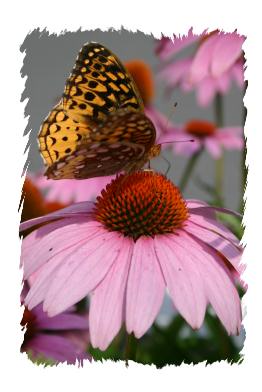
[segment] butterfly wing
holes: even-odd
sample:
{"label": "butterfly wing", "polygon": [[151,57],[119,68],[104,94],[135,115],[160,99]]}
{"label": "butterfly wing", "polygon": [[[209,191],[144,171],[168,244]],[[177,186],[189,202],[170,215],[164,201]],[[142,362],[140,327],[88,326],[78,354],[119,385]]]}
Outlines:
{"label": "butterfly wing", "polygon": [[46,174],[48,178],[57,179],[73,178],[78,179],[84,179],[115,174],[121,171],[128,171],[142,167],[146,161],[147,153],[154,144],[156,135],[154,126],[150,120],[141,112],[132,112],[123,109],[107,116],[105,121],[100,123],[90,132],[86,138],[79,143],[74,152],[53,163],[47,170]]}
{"label": "butterfly wing", "polygon": [[129,73],[120,61],[115,55],[102,45],[97,43],[90,43],[83,46],[79,54],[72,72],[67,81],[63,97],[63,106],[66,111],[70,110],[70,115],[75,119],[80,122],[88,118],[104,120],[107,115],[121,108],[125,108],[131,111],[143,111],[143,102],[135,83]]}
{"label": "butterfly wing", "polygon": [[74,152],[77,145],[83,141],[91,131],[94,124],[91,124],[91,119],[89,122],[89,126],[87,122],[83,124],[71,118],[64,112],[62,103],[60,102],[49,114],[42,124],[38,138],[40,152],[46,164],[49,166],[59,161]]}

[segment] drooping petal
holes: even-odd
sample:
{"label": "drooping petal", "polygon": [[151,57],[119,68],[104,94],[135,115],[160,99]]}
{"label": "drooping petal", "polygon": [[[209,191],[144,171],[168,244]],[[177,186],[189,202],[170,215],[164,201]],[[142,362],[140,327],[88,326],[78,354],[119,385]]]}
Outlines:
{"label": "drooping petal", "polygon": [[59,219],[65,218],[76,217],[77,215],[84,216],[89,217],[94,207],[94,203],[90,202],[79,202],[81,203],[76,203],[70,206],[56,211],[37,218],[32,219],[21,223],[20,226],[19,231],[21,232],[37,225]]}
{"label": "drooping petal", "polygon": [[[198,328],[202,325],[205,313],[207,301],[205,296],[202,278],[198,270],[194,259],[189,256],[188,253],[179,243],[176,235],[167,235],[165,236],[156,236],[154,241],[156,253],[161,266],[170,295],[176,308],[190,325],[194,328]],[[185,240],[185,242],[185,248],[187,245]]]}
{"label": "drooping petal", "polygon": [[128,334],[133,332],[138,339],[150,328],[162,304],[165,290],[165,283],[154,249],[154,240],[146,237],[140,237],[135,244],[128,277],[126,299],[126,327]]}
{"label": "drooping petal", "polygon": [[187,35],[178,36],[174,36],[173,39],[167,37],[163,37],[160,41],[157,42],[156,53],[161,59],[165,60],[169,58],[170,56],[174,55],[195,42],[200,39],[203,34],[205,34],[205,30],[203,33],[197,35],[193,33],[193,29],[192,28],[188,31]]}
{"label": "drooping petal", "polygon": [[197,101],[199,105],[204,107],[208,106],[213,99],[216,93],[216,83],[214,79],[208,76],[202,80],[196,87],[196,89]]}
{"label": "drooping petal", "polygon": [[60,221],[53,222],[34,231],[23,240],[21,254],[21,262],[24,267],[24,279],[26,279],[40,267],[51,259],[55,257],[62,252],[70,252],[70,248],[85,239],[88,239],[88,232],[90,236],[94,236],[101,226],[102,225],[97,222],[92,221],[87,223],[85,217],[80,217],[78,218],[64,219]]}
{"label": "drooping petal", "polygon": [[44,311],[47,311],[49,316],[53,316],[63,311],[83,298],[101,282],[118,256],[123,244],[123,238],[119,233],[113,232],[109,232],[105,230],[100,236],[87,241],[85,244],[81,245],[77,251],[66,259],[63,268],[58,269],[52,278],[48,291],[46,294],[43,307]]}
{"label": "drooping petal", "polygon": [[244,145],[244,141],[243,128],[241,127],[223,127],[225,128],[217,129],[217,134],[216,136],[219,141],[224,148],[227,149],[236,149],[240,150],[243,149]]}
{"label": "drooping petal", "polygon": [[41,266],[34,275],[33,279],[29,279],[31,287],[24,301],[30,310],[42,302],[43,302],[46,296],[53,278],[57,272],[73,254],[74,256],[81,245],[81,243],[78,243],[65,252],[62,252],[57,255],[52,262],[49,262]]}
{"label": "drooping petal", "polygon": [[199,207],[198,209],[194,209],[193,213],[194,212],[196,214],[203,214],[205,217],[206,212],[210,211],[223,213],[235,216],[235,217],[242,218],[243,216],[239,212],[222,207],[210,206],[206,206],[208,207]]}
{"label": "drooping petal", "polygon": [[234,65],[231,69],[231,74],[237,84],[239,88],[243,88],[244,86],[245,81],[244,78],[244,66],[243,61],[239,61],[234,64]]}
{"label": "drooping petal", "polygon": [[226,239],[226,238],[221,236],[213,231],[204,228],[190,221],[188,221],[186,226],[185,226],[184,230],[213,248],[215,250],[219,251],[232,265],[235,269],[237,271],[240,273],[242,272],[242,268],[240,268],[240,262],[242,254],[242,251],[231,242]]}
{"label": "drooping petal", "polygon": [[207,206],[209,205],[205,202],[197,199],[186,199],[186,203],[188,208],[196,208],[206,206]]}
{"label": "drooping petal", "polygon": [[229,91],[231,84],[230,72],[226,72],[216,78],[216,87],[218,91],[222,94],[226,94]]}
{"label": "drooping petal", "polygon": [[183,239],[181,236],[177,236],[176,240],[183,248],[187,255],[187,257],[191,257],[194,261],[201,274],[204,281],[204,285],[205,295],[229,334],[236,334],[240,332],[241,318],[241,309],[239,296],[233,282],[232,276],[229,275],[228,270],[222,262],[220,257],[209,247],[207,246],[201,241],[194,239],[188,234],[184,233]]}
{"label": "drooping petal", "polygon": [[236,247],[241,248],[240,243],[238,239],[227,227],[216,220],[211,218],[210,217],[210,216],[205,215],[201,212],[204,210],[211,211],[215,211],[211,208],[205,207],[198,207],[200,208],[191,209],[190,212],[190,217],[187,219],[192,222],[195,223],[201,227],[208,229],[214,232],[232,242]]}
{"label": "drooping petal", "polygon": [[190,71],[190,79],[191,79],[193,83],[197,83],[201,81],[208,76],[209,76],[209,72],[211,61],[215,47],[220,37],[216,34],[214,34],[209,37],[205,39],[198,50],[193,60]]}
{"label": "drooping petal", "polygon": [[47,192],[45,199],[51,202],[55,201],[59,201],[65,204],[76,202],[76,203],[94,199],[112,178],[112,176],[95,178],[80,180],[69,179],[56,181],[58,180],[46,179],[43,175],[33,176],[34,181],[39,188]]}
{"label": "drooping petal", "polygon": [[36,316],[36,321],[38,329],[55,330],[88,330],[88,320],[84,318],[84,317],[72,312],[65,312],[54,317],[48,317],[46,313],[42,309],[42,304],[40,304],[33,311]]}
{"label": "drooping petal", "polygon": [[169,121],[167,117],[162,113],[156,109],[153,105],[147,105],[145,108],[145,113],[153,123],[155,127],[157,135],[157,141],[162,134],[166,133],[169,127]]}
{"label": "drooping petal", "polygon": [[218,140],[214,137],[207,137],[204,141],[205,146],[207,150],[208,150],[210,154],[214,159],[218,159],[221,155],[222,151],[221,146]]}
{"label": "drooping petal", "polygon": [[70,340],[65,337],[57,335],[52,335],[38,334],[31,339],[27,347],[27,351],[31,351],[34,358],[42,358],[43,356],[49,359],[60,362],[64,362],[66,361],[70,364],[75,364],[76,360],[79,360],[81,364],[83,359],[88,359],[89,355],[84,352],[79,350],[77,346],[73,344]]}
{"label": "drooping petal", "polygon": [[[199,151],[202,146],[202,142],[197,138],[195,137],[189,138],[195,141],[193,142],[174,143],[174,145],[173,149],[175,150],[176,154],[188,156],[191,156],[198,151]],[[184,133],[183,139],[180,140],[186,140],[187,135]]]}
{"label": "drooping petal", "polygon": [[213,52],[211,62],[211,72],[214,77],[217,77],[228,70],[235,62],[239,58],[241,54],[242,48],[243,42],[244,44],[245,37],[241,36],[236,33],[228,33],[226,34],[219,34],[219,38],[216,43]]}
{"label": "drooping petal", "polygon": [[101,283],[97,286],[92,294],[89,316],[90,334],[91,343],[94,348],[98,347],[101,350],[105,350],[120,330],[123,320],[124,305],[127,278],[132,255],[133,241],[125,237],[119,256]]}
{"label": "drooping petal", "polygon": [[167,81],[169,87],[174,87],[178,84],[184,79],[187,78],[188,73],[192,62],[191,58],[187,58],[185,59],[181,59],[164,66],[162,70],[159,72],[158,76],[163,79]]}

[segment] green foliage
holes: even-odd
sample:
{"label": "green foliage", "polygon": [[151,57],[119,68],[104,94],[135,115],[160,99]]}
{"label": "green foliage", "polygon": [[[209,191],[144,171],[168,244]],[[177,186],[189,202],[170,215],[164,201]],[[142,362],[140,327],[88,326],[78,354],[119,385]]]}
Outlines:
{"label": "green foliage", "polygon": [[[126,358],[145,364],[154,364],[159,368],[168,365],[179,365],[183,363],[194,364],[205,361],[208,365],[217,361],[226,360],[231,363],[241,363],[242,359],[240,352],[242,348],[241,344],[236,342],[235,337],[229,336],[217,317],[208,311],[206,315],[204,326],[204,333],[192,330],[180,315],[176,315],[170,324],[166,327],[161,327],[155,324],[145,336],[138,340],[132,337],[131,344],[134,345],[133,350],[129,348],[128,352],[132,354]],[[109,359],[114,360],[124,360],[126,351],[125,347],[126,341],[126,337],[123,329],[120,334],[104,353],[98,349],[89,348],[89,351],[95,360]],[[134,350],[137,352],[134,357]]]}

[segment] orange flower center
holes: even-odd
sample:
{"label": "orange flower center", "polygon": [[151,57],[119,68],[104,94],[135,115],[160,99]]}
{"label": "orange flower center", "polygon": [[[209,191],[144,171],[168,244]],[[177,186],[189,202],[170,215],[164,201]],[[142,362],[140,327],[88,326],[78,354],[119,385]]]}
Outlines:
{"label": "orange flower center", "polygon": [[215,133],[216,129],[216,128],[215,124],[212,123],[207,121],[201,120],[193,120],[189,122],[188,122],[185,127],[186,132],[194,136],[200,137],[204,137],[211,136]]}
{"label": "orange flower center", "polygon": [[177,229],[182,227],[188,216],[188,210],[178,188],[163,175],[149,171],[139,171],[131,174],[119,176],[110,183],[97,199],[95,206],[95,213],[96,219],[102,223],[105,227],[111,231],[117,231],[136,240],[142,235],[149,236],[153,236],[157,234],[172,233]]}

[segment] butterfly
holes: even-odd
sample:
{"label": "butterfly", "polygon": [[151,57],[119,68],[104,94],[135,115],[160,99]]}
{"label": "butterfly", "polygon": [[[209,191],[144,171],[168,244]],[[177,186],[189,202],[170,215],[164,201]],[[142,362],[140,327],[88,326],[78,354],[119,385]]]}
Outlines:
{"label": "butterfly", "polygon": [[152,158],[160,154],[160,145],[156,144],[156,131],[152,122],[144,113],[143,102],[136,85],[130,74],[115,54],[99,43],[88,43],[83,46],[76,60],[75,66],[66,82],[64,93],[61,100],[52,110],[42,124],[38,137],[40,152],[47,167],[45,175],[52,179],[85,179],[95,177],[112,175],[120,172],[129,172],[140,169]]}

